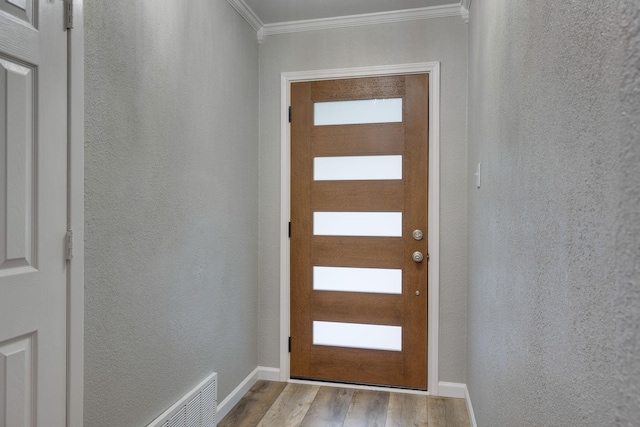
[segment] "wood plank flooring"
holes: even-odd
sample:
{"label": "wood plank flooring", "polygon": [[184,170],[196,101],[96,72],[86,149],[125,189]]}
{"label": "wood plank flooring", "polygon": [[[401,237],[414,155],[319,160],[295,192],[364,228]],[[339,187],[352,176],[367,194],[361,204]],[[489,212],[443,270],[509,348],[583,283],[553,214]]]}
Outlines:
{"label": "wood plank flooring", "polygon": [[313,385],[264,381],[258,381],[240,401],[218,425],[220,427],[363,427],[399,427],[418,426],[441,427],[471,427],[464,399],[445,398],[411,394]]}

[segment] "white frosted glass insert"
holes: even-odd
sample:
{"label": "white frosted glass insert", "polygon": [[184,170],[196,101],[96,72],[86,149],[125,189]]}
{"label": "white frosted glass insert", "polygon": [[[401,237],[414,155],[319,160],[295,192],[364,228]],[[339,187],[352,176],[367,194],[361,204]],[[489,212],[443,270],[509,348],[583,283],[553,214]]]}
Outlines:
{"label": "white frosted glass insert", "polygon": [[378,155],[374,156],[352,156],[318,157],[314,157],[314,180],[318,181],[335,180],[398,180],[402,179],[402,155]]}
{"label": "white frosted glass insert", "polygon": [[331,125],[378,123],[402,122],[402,98],[391,98],[389,99],[355,100],[349,101],[319,102],[314,104],[314,126]]}
{"label": "white frosted glass insert", "polygon": [[402,351],[402,327],[398,326],[377,325],[349,323],[318,321],[313,321],[313,345],[319,345],[379,350]]}
{"label": "white frosted glass insert", "polygon": [[400,237],[402,234],[402,212],[314,212],[314,235],[343,236],[367,236],[390,237]]}
{"label": "white frosted glass insert", "polygon": [[313,266],[313,289],[327,291],[354,292],[373,293],[398,294],[402,294],[402,269],[364,268],[336,267],[329,267]]}

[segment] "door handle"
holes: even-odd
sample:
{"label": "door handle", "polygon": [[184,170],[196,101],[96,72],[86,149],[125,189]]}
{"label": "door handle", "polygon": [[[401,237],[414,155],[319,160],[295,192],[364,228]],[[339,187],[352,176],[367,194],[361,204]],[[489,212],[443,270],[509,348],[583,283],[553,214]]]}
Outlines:
{"label": "door handle", "polygon": [[423,254],[419,251],[415,251],[412,255],[412,258],[414,262],[418,263],[422,262],[424,258]]}

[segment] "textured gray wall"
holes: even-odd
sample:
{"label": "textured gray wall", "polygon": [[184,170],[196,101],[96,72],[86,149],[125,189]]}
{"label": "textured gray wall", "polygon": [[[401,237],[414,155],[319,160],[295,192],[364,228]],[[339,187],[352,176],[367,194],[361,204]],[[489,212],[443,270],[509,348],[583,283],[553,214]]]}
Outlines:
{"label": "textured gray wall", "polygon": [[617,337],[618,351],[616,363],[617,369],[618,390],[616,415],[617,425],[632,427],[640,424],[640,5],[637,0],[624,0],[623,18],[625,39],[625,50],[623,66],[623,81],[621,93],[623,126],[622,127],[621,161],[622,173],[621,182],[623,191],[620,206],[617,253],[619,262],[617,298]]}
{"label": "textured gray wall", "polygon": [[180,2],[165,0],[157,1],[86,1],[86,191],[85,426],[145,426],[211,372],[218,371],[220,401],[257,366],[258,88],[258,49],[255,33],[226,1],[193,0]]}
{"label": "textured gray wall", "polygon": [[[637,352],[621,362],[616,355],[616,268],[621,250],[638,260],[638,166],[637,129],[625,142],[629,155],[621,162],[619,106],[622,42],[620,1],[607,0],[576,2],[545,0],[509,2],[486,0],[473,2],[469,35],[469,172],[482,161],[482,187],[478,190],[469,179],[469,317],[467,381],[479,426],[612,426],[616,401],[615,363],[622,362],[637,374],[638,349],[637,312],[637,263],[625,290],[625,304],[618,309],[621,327],[628,329],[630,340],[622,345]],[[633,166],[634,174],[628,190],[634,201],[625,201],[623,219],[637,221],[621,228],[617,208],[621,201],[620,172],[623,166]],[[630,228],[636,233],[622,245],[616,245],[617,236]],[[633,77],[636,85],[627,87],[628,95],[635,90],[634,112],[637,118],[637,68]],[[637,384],[628,383],[627,392],[637,391]]]}
{"label": "textured gray wall", "polygon": [[260,331],[259,336],[260,365],[279,367],[279,291],[280,163],[280,76],[282,72],[436,61],[441,61],[441,217],[440,322],[440,380],[465,383],[466,307],[466,244],[466,179],[467,37],[467,26],[457,17],[291,34],[268,36],[260,48],[260,253],[259,278]]}

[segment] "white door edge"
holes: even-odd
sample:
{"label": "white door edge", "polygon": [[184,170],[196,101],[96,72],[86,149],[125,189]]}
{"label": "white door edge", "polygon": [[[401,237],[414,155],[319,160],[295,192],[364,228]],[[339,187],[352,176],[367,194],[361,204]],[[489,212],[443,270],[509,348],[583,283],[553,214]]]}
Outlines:
{"label": "white door edge", "polygon": [[429,143],[428,234],[429,238],[428,249],[430,257],[428,275],[428,333],[427,341],[428,349],[427,360],[428,391],[430,395],[438,395],[439,299],[439,237],[440,185],[440,62],[426,62],[420,63],[380,66],[289,72],[281,72],[281,171],[280,268],[280,381],[290,381],[290,362],[288,348],[288,339],[290,331],[290,242],[288,234],[288,224],[290,220],[290,129],[288,118],[290,101],[290,89],[293,82],[419,73],[429,73]]}
{"label": "white door edge", "polygon": [[68,32],[68,71],[69,75],[68,96],[68,136],[69,158],[68,223],[74,234],[74,256],[68,269],[67,356],[67,427],[82,427],[83,423],[84,321],[84,21],[82,0],[74,0],[73,4],[74,12],[74,28]]}

